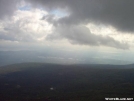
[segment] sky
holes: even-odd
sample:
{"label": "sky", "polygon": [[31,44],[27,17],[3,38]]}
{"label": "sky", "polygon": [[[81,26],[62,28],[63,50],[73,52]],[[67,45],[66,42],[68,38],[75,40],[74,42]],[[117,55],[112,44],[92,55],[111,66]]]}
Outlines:
{"label": "sky", "polygon": [[51,63],[58,61],[58,63],[86,63],[119,64],[127,64],[134,63],[134,20],[134,1],[132,0],[72,0],[0,0],[0,55],[4,51],[15,51],[13,52],[19,51],[23,52],[24,50],[31,51],[35,51],[39,53],[41,50],[41,55],[37,54],[34,58],[38,58],[41,62],[46,61]]}

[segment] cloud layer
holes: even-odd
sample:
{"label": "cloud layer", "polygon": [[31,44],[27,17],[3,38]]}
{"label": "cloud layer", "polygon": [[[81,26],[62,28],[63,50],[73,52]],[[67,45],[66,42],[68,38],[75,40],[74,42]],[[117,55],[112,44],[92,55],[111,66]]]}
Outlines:
{"label": "cloud layer", "polygon": [[13,15],[14,12],[17,8],[17,4],[21,3],[19,1],[21,0],[0,0],[0,18],[8,17],[9,16]]}
{"label": "cloud layer", "polygon": [[40,9],[36,9],[34,10],[29,11],[25,11],[17,10],[14,14],[14,16],[9,19],[3,20],[0,21],[0,39],[15,41],[22,42],[35,42],[39,40],[41,38],[45,37],[46,35],[46,34],[50,33],[51,29],[51,25],[47,22],[39,19],[43,18],[42,17],[42,13],[43,15],[47,14],[47,12],[39,10]]}
{"label": "cloud layer", "polygon": [[[97,25],[103,26],[111,26],[121,33],[123,34],[127,32],[133,33],[134,29],[134,21],[133,23],[134,15],[134,11],[133,13],[134,5],[134,1],[132,0],[127,1],[125,0],[71,0],[9,0],[0,0],[0,19],[4,18],[6,16],[14,16],[16,17],[15,13],[19,8],[16,7],[20,6],[22,1],[26,3],[25,4],[29,3],[31,5],[31,9],[39,9],[40,14],[42,14],[42,18],[36,17],[27,16],[23,17],[22,13],[17,13],[20,18],[17,20],[12,21],[12,22],[5,20],[5,22],[1,21],[2,30],[0,30],[0,39],[11,40],[19,41],[23,40],[28,42],[32,40],[45,40],[45,37],[47,40],[62,39],[66,39],[72,44],[86,45],[95,46],[107,46],[116,48],[127,49],[129,48],[129,45],[125,42],[121,42],[107,35],[104,36],[100,35],[96,35],[95,33],[91,33],[90,29],[85,26],[90,23]],[[53,14],[51,13],[56,10],[58,10],[56,11],[62,10],[62,12],[58,12],[58,14]],[[49,13],[47,15],[43,14],[40,11],[42,10],[46,11]],[[30,11],[24,11],[26,15],[30,15],[30,12],[34,12],[29,10]],[[53,28],[48,27],[53,24]],[[32,13],[31,16],[37,16]],[[65,16],[59,16],[57,15],[67,15]],[[43,29],[43,25],[45,29],[44,31]],[[45,26],[42,24],[44,24],[47,23]],[[38,30],[36,29],[40,29],[40,31]]]}
{"label": "cloud layer", "polygon": [[115,47],[113,48],[127,49],[129,48],[128,44],[124,43],[121,43],[108,36],[96,35],[90,32],[90,30],[85,26],[80,25],[74,26],[58,25],[60,26],[56,27],[54,32],[56,33],[52,33],[47,36],[47,39],[50,40],[66,38],[71,42],[69,43],[83,45],[98,46],[102,45],[104,46]]}
{"label": "cloud layer", "polygon": [[69,0],[33,0],[27,0],[29,1],[35,6],[40,5],[45,8],[50,9],[55,9],[59,8],[64,9],[68,9],[68,10],[70,13],[71,14],[69,18],[65,18],[61,19],[61,22],[76,23],[74,24],[83,23],[88,23],[90,22],[103,24],[115,26],[114,27],[121,31],[134,31],[134,21],[133,23],[134,13],[133,11],[134,7],[134,1],[132,0],[127,1],[125,0],[105,0]]}

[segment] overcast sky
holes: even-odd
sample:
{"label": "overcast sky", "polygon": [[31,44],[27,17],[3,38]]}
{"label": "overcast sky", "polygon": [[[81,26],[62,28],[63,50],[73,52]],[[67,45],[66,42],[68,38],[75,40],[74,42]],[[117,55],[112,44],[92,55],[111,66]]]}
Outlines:
{"label": "overcast sky", "polygon": [[[21,50],[36,50],[51,49],[51,52],[57,54],[55,51],[60,50],[64,50],[64,54],[71,52],[69,51],[74,51],[73,55],[67,58],[69,59],[73,59],[75,58],[76,60],[80,59],[84,62],[84,57],[88,56],[88,54],[95,54],[89,57],[95,60],[108,59],[126,61],[130,61],[134,63],[132,55],[134,55],[134,10],[134,0],[0,0],[0,50],[14,50],[12,51]],[[80,52],[81,56],[77,58],[75,56],[76,51]],[[65,57],[60,56],[60,59]]]}

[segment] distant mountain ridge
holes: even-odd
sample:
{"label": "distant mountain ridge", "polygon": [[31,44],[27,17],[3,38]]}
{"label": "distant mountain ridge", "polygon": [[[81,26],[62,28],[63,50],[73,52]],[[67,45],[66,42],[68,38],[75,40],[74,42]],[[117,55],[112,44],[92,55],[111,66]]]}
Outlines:
{"label": "distant mountain ridge", "polygon": [[73,66],[71,67],[84,68],[82,67],[89,68],[95,68],[110,69],[133,69],[134,68],[134,64],[124,65],[117,65],[103,64],[71,64],[73,65],[69,64],[64,65],[62,64],[56,64],[52,63],[54,64],[48,63],[42,63],[30,62],[28,63],[20,63],[14,64],[3,66],[0,67],[0,74],[10,73],[11,72],[15,72],[28,69],[36,68],[41,67],[52,66],[56,67],[54,66],[58,66],[62,67],[62,66],[66,67],[70,67]]}

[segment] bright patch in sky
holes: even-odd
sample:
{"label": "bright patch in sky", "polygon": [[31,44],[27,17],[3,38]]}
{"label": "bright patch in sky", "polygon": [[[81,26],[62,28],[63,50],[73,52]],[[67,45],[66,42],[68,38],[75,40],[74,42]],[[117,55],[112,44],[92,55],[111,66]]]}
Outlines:
{"label": "bright patch in sky", "polygon": [[27,11],[31,10],[31,7],[27,5],[23,6],[18,8],[18,9],[23,11]]}
{"label": "bright patch in sky", "polygon": [[52,14],[56,16],[61,18],[69,15],[67,12],[60,10],[56,9],[50,12],[50,14]]}

